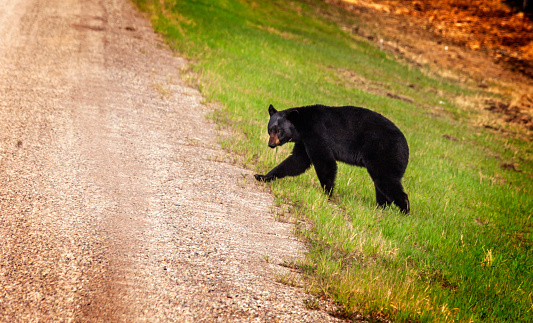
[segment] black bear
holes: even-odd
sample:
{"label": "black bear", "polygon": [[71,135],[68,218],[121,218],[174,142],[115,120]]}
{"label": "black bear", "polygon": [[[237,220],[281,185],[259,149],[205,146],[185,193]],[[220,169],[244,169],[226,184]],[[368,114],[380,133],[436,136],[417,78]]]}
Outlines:
{"label": "black bear", "polygon": [[296,176],[303,173],[313,164],[322,187],[328,195],[332,195],[337,169],[337,161],[366,168],[374,182],[377,204],[382,207],[394,202],[406,215],[410,210],[408,195],[404,192],[401,181],[408,163],[409,149],[404,135],[391,121],[378,113],[364,108],[351,106],[331,107],[320,105],[292,108],[278,112],[271,104],[268,109],[270,116],[268,131],[270,137],[268,145],[272,148],[291,142],[295,143],[291,155],[265,175],[256,174],[255,178],[260,181],[269,181],[287,176]]}

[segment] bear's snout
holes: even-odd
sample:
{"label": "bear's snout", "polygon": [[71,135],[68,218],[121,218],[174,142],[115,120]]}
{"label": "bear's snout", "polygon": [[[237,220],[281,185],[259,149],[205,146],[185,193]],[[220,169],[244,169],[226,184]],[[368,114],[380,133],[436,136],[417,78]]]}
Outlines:
{"label": "bear's snout", "polygon": [[277,135],[278,134],[271,134],[268,143],[269,147],[274,148],[279,145],[280,145],[280,141]]}

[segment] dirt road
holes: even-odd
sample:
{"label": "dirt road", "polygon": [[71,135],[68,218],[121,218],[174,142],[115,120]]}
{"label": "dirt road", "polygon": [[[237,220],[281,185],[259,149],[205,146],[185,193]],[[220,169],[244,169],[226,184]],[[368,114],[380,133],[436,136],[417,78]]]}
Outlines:
{"label": "dirt road", "polygon": [[291,234],[292,225],[274,221],[271,212],[272,199],[252,179],[250,172],[226,162],[228,156],[217,146],[215,129],[203,116],[209,111],[202,105],[199,93],[183,84],[178,73],[186,62],[171,54],[152,31],[147,21],[125,0],[5,0],[0,7],[0,319],[6,322],[29,321],[92,321],[96,322],[177,321],[334,321],[324,312],[306,310],[303,290],[276,282],[275,275],[287,269],[277,264],[299,255],[304,248]]}

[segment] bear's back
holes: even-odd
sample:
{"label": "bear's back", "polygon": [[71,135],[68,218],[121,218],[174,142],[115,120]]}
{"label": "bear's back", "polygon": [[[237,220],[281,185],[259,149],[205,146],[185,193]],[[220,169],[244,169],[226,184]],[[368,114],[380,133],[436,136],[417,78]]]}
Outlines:
{"label": "bear's back", "polygon": [[401,134],[401,132],[394,123],[382,115],[374,111],[365,108],[352,106],[345,106],[335,107],[320,105],[312,105],[293,109],[298,111],[300,121],[302,127],[314,126],[313,132],[318,127],[322,127],[331,134],[329,135],[344,137],[348,135],[357,135],[367,133],[387,133],[392,134],[397,133]]}
{"label": "bear's back", "polygon": [[403,164],[407,164],[408,154],[408,147],[407,142],[403,134],[393,122],[380,114],[366,108],[351,106],[332,107],[320,105],[296,108],[299,112],[299,116],[304,132],[311,136],[319,136],[326,140],[327,144],[332,150],[337,160],[354,165],[363,166],[368,156],[379,155],[383,158],[393,158],[393,156],[402,155]]}

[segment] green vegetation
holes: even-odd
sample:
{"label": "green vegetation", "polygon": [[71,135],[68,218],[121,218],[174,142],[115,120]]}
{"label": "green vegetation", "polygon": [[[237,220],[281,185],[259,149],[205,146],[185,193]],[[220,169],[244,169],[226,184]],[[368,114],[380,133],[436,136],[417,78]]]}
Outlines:
{"label": "green vegetation", "polygon": [[[379,112],[391,119],[405,134],[410,146],[410,163],[403,181],[411,202],[411,214],[405,217],[396,208],[376,209],[373,183],[364,169],[340,165],[334,197],[329,201],[321,190],[313,169],[300,176],[269,183],[279,205],[289,205],[297,220],[309,222],[313,226],[295,225],[308,243],[309,252],[304,260],[298,263],[305,275],[307,289],[318,297],[327,296],[343,306],[347,314],[360,313],[368,317],[384,316],[396,321],[510,321],[533,321],[533,153],[531,143],[506,137],[473,124],[479,111],[456,104],[484,94],[447,80],[429,76],[419,69],[399,62],[367,40],[350,34],[328,17],[344,13],[319,1],[204,0],[188,1],[135,0],[141,9],[150,13],[155,29],[164,35],[173,49],[194,62],[190,74],[208,101],[219,102],[223,107],[212,115],[220,125],[233,127],[238,134],[222,142],[225,148],[241,155],[245,165],[263,174],[285,158],[293,147],[289,144],[271,151],[267,146],[267,107],[271,103],[278,109],[314,104],[363,106]],[[345,16],[342,20],[357,25],[357,18]]]}

